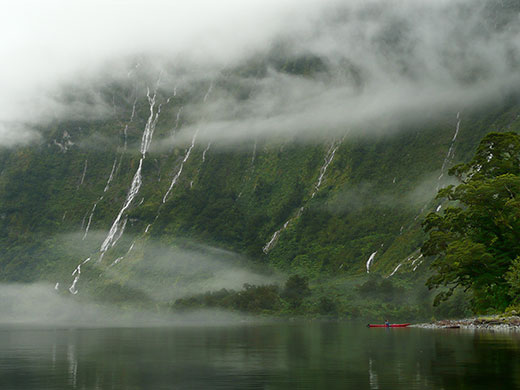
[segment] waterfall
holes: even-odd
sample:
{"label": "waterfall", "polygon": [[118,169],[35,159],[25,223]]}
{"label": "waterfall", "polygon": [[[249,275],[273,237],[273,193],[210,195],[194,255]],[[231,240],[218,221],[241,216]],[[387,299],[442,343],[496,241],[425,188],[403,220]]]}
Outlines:
{"label": "waterfall", "polygon": [[[394,270],[386,277],[388,278],[392,276],[404,265],[409,263],[410,267],[413,267],[414,272],[417,268],[422,262],[421,258],[423,258],[422,254],[419,253],[419,250],[416,250],[404,260],[396,266]],[[420,260],[421,260],[417,266],[414,265]],[[415,259],[416,254],[420,255],[416,258]]]}
{"label": "waterfall", "polygon": [[86,240],[85,239],[87,236],[90,226],[93,216],[95,210],[99,201],[103,200],[103,196],[101,196],[98,201],[95,202],[91,211],[86,228],[85,227],[85,232],[83,237],[82,240]]}
{"label": "waterfall", "polygon": [[370,272],[370,268],[375,257],[377,253],[377,251],[376,251],[372,253],[366,263],[366,268],[368,274]]}
{"label": "waterfall", "polygon": [[76,287],[77,283],[79,280],[81,272],[81,266],[85,264],[91,260],[90,256],[88,258],[78,265],[74,271],[73,270],[72,276],[76,276],[75,277],[72,284],[69,289],[70,293],[74,294],[74,295],[78,293],[78,291]]}
{"label": "waterfall", "polygon": [[175,123],[174,127],[172,131],[172,137],[174,134],[175,130],[177,130],[179,123],[181,113],[183,109],[183,106],[181,106],[178,111],[176,115]]}
{"label": "waterfall", "polygon": [[[147,88],[147,97],[150,108],[150,113],[143,132],[140,149],[141,157],[139,161],[139,165],[132,180],[131,185],[124,202],[107,235],[100,248],[98,263],[102,260],[106,252],[117,243],[123,234],[127,223],[127,218],[122,219],[124,214],[129,208],[140,190],[142,183],[142,165],[152,141],[153,135],[160,113],[161,104],[154,113],[154,108],[156,104],[157,89],[155,89],[153,95],[149,94],[151,89]],[[90,260],[90,257],[78,266],[73,273],[74,280],[69,290],[72,294],[77,294],[78,291],[76,285],[79,279],[81,272],[81,265]],[[135,113],[135,102],[132,112],[132,120]],[[109,180],[114,176],[112,170]],[[106,190],[108,190],[109,181],[107,181]],[[91,216],[97,205],[96,203],[91,214]],[[85,172],[86,170],[86,162],[85,164]]]}
{"label": "waterfall", "polygon": [[[195,145],[195,143],[199,130],[198,128],[194,134],[192,138],[191,144],[187,150],[179,168],[177,172],[172,179],[172,180],[168,189],[164,195],[161,204],[160,204],[155,217],[151,224],[148,224],[145,229],[144,234],[148,233],[149,230],[155,222],[159,218],[161,211],[162,207],[165,203],[174,186],[175,186],[181,175],[185,164],[189,158],[192,151]],[[172,131],[172,137],[174,134],[176,129],[178,128],[179,120],[183,107],[181,106],[177,113],[175,123],[174,129]],[[213,87],[213,82],[211,82],[207,91],[203,99],[205,103]],[[210,141],[203,153],[202,158],[203,163],[207,152],[210,149],[211,143]],[[174,97],[177,94],[176,87],[174,87]],[[194,185],[192,180],[190,183],[190,188]],[[128,254],[133,247],[133,243],[129,250]]]}
{"label": "waterfall", "polygon": [[84,165],[84,167],[83,172],[81,177],[80,182],[77,187],[78,190],[80,186],[83,185],[87,169],[88,161],[89,160],[85,160]]}
{"label": "waterfall", "polygon": [[403,264],[404,263],[399,263],[395,269],[393,271],[388,277],[390,277],[394,275],[399,269]]}
{"label": "waterfall", "polygon": [[[97,261],[100,261],[108,249],[116,244],[117,240],[114,239],[119,231],[124,229],[126,223],[121,224],[121,219],[126,210],[129,208],[132,202],[137,195],[139,191],[142,184],[142,177],[141,175],[142,165],[144,157],[141,157],[139,163],[139,167],[134,175],[130,189],[128,193],[124,204],[113,223],[106,238],[102,244],[100,250],[100,259]],[[116,236],[118,240],[121,236],[122,232]]]}
{"label": "waterfall", "polygon": [[111,182],[112,182],[116,166],[117,161],[117,157],[116,157],[113,164],[112,169],[110,173],[109,178],[108,178],[103,192],[107,192],[109,188]]}
{"label": "waterfall", "polygon": [[281,228],[275,232],[270,240],[263,248],[263,252],[267,254],[275,245],[281,232],[287,228],[292,220],[298,218],[303,210],[303,208],[304,207],[300,208],[296,216],[296,217],[287,220]]}
{"label": "waterfall", "polygon": [[132,202],[138,194],[142,184],[142,165],[150,146],[161,109],[161,105],[159,105],[157,111],[154,113],[154,109],[156,102],[156,90],[151,97],[149,87],[147,90],[147,97],[150,108],[150,113],[142,135],[140,151],[141,155],[138,168],[135,173],[132,181],[131,186],[124,203],[112,225],[107,236],[101,246],[100,251],[100,257],[98,261],[102,261],[101,260],[108,249],[114,246],[122,235],[126,226],[126,217],[121,223],[121,218],[128,208],[131,206]]}
{"label": "waterfall", "polygon": [[197,129],[194,134],[192,140],[190,147],[188,148],[184,158],[177,173],[176,174],[173,178],[169,187],[167,191],[163,197],[162,203],[164,204],[171,191],[173,187],[177,182],[182,172],[184,165],[188,159],[195,144],[195,141],[199,130]]}
{"label": "waterfall", "polygon": [[211,142],[209,142],[206,148],[203,152],[202,157],[202,162],[205,162],[205,158],[206,154],[209,150],[211,146]]}
{"label": "waterfall", "polygon": [[210,85],[203,99],[204,104],[205,103],[211,92],[213,88],[213,80],[212,82],[211,80]]}
{"label": "waterfall", "polygon": [[444,175],[444,172],[448,164],[453,160],[454,154],[454,145],[458,135],[460,127],[461,120],[460,117],[460,112],[458,112],[457,115],[457,122],[455,132],[453,136],[446,156],[443,162],[441,169],[441,173],[439,177],[438,176],[438,181],[439,183],[437,187],[437,191],[439,189],[440,181]]}
{"label": "waterfall", "polygon": [[[94,213],[99,202],[103,200],[105,195],[101,195],[95,203],[94,203],[90,214],[88,220],[84,235],[82,239],[83,241],[87,237]],[[105,193],[108,191],[110,184],[113,179],[114,173],[116,166],[117,161],[117,157],[116,157],[113,164],[111,171],[108,178],[103,192]]]}
{"label": "waterfall", "polygon": [[328,167],[334,158],[336,152],[339,146],[339,142],[337,145],[333,142],[326,155],[324,159],[325,160],[324,164],[321,168],[319,177],[317,183],[315,184],[315,188],[310,198],[314,198],[314,197],[317,193],[322,183],[322,181],[326,172]]}
{"label": "waterfall", "polygon": [[[342,141],[337,142],[333,141],[324,158],[324,164],[321,166],[318,179],[314,185],[314,189],[311,195],[311,199],[315,197],[321,186],[324,177],[328,167],[333,160],[337,150]],[[275,246],[281,233],[288,228],[291,222],[292,222],[301,216],[305,207],[303,206],[298,209],[298,210],[295,216],[292,217],[285,222],[281,228],[274,232],[271,238],[266,244],[263,248],[263,252],[266,254]],[[256,151],[256,140],[254,150]]]}
{"label": "waterfall", "polygon": [[109,268],[114,266],[121,262],[133,249],[136,242],[136,240],[135,238],[124,256],[121,256],[117,258],[110,264]]}
{"label": "waterfall", "polygon": [[[422,253],[419,257],[412,262],[412,266],[414,266],[415,263],[419,260],[423,258],[423,257]],[[413,272],[415,272],[420,265],[422,264],[423,260],[422,260],[413,268]]]}
{"label": "waterfall", "polygon": [[137,92],[133,104],[131,116],[129,121],[125,126],[123,130],[124,138],[124,149],[126,152],[127,148],[127,131],[130,123],[132,122],[135,115],[136,106],[137,102]]}

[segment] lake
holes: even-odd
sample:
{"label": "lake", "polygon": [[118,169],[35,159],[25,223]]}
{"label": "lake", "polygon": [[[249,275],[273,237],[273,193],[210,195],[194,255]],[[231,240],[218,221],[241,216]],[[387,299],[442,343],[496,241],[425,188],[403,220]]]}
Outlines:
{"label": "lake", "polygon": [[0,389],[274,389],[520,389],[520,335],[512,333],[473,332],[458,330],[391,329],[369,329],[361,324],[334,322],[279,322],[275,323],[240,323],[235,325],[134,328],[86,328],[58,329],[5,326],[0,327]]}

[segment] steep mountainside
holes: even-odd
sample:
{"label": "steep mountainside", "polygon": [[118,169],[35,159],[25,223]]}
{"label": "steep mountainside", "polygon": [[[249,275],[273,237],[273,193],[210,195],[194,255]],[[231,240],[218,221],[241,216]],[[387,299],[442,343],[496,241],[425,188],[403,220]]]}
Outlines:
{"label": "steep mountainside", "polygon": [[[340,99],[329,116],[325,100],[321,122],[313,118],[313,101],[311,82],[330,90],[339,78],[354,91],[371,91],[366,70],[346,61],[337,63],[316,54],[294,54],[283,40],[273,46],[267,54],[217,72],[193,72],[168,62],[159,70],[144,61],[134,61],[127,73],[82,87],[66,87],[60,100],[95,105],[89,91],[96,91],[103,101],[104,111],[91,118],[57,118],[36,128],[42,137],[29,145],[0,150],[0,280],[29,282],[43,280],[55,283],[59,291],[73,293],[94,290],[108,298],[111,294],[145,300],[162,286],[181,287],[196,292],[279,278],[277,272],[305,274],[317,285],[340,280],[364,280],[368,273],[406,280],[424,280],[428,268],[418,252],[424,238],[420,225],[425,213],[442,208],[442,203],[433,199],[438,188],[449,182],[447,168],[471,157],[480,139],[489,131],[520,131],[520,96],[515,84],[491,91],[486,98],[442,104],[418,103],[408,96],[400,109],[383,112],[370,121],[358,112],[374,103],[368,100],[356,106]],[[376,44],[396,68],[388,71],[408,82],[418,79],[411,68],[401,63],[400,50],[405,50],[407,29],[394,20]],[[286,124],[277,107],[294,94],[311,94],[299,109],[297,120]],[[255,271],[216,285],[207,280],[223,269],[234,269],[245,263]],[[454,77],[464,86],[488,77],[485,70],[475,68]],[[348,115],[360,114],[358,119],[341,125],[341,111]],[[182,293],[158,294],[154,298],[171,301]],[[501,31],[511,20],[495,21],[494,28]],[[272,125],[267,137],[258,128]],[[297,82],[303,86],[297,91],[287,90]],[[270,116],[259,121],[264,111]],[[250,114],[257,122],[246,120]]]}
{"label": "steep mountainside", "polygon": [[[421,216],[440,205],[432,201],[436,188],[444,183],[448,166],[469,159],[481,137],[489,131],[516,131],[520,126],[520,105],[514,95],[506,101],[472,110],[452,111],[433,121],[409,124],[388,134],[362,135],[334,137],[317,145],[296,142],[292,139],[245,141],[232,147],[198,138],[195,131],[187,144],[169,146],[163,140],[172,132],[181,132],[184,124],[181,107],[187,99],[211,101],[211,81],[206,89],[187,97],[166,89],[148,92],[148,96],[130,89],[117,96],[121,103],[115,106],[116,118],[89,122],[63,121],[49,127],[38,144],[2,152],[1,193],[2,279],[7,280],[34,280],[42,277],[67,283],[71,271],[85,258],[108,265],[121,257],[146,256],[135,248],[150,239],[172,244],[184,239],[241,253],[258,262],[271,264],[284,270],[296,270],[314,275],[321,273],[361,274],[368,271],[367,259],[371,258],[370,271],[388,275],[400,264],[399,272],[411,271],[422,239],[420,228]],[[73,253],[67,253],[57,237],[73,232],[76,236]],[[131,246],[135,252],[126,254]]]}

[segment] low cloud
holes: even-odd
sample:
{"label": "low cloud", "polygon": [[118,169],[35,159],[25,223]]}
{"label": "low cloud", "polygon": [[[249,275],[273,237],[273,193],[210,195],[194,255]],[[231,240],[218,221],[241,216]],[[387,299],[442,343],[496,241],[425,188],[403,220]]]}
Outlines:
{"label": "low cloud", "polygon": [[117,307],[95,303],[58,294],[51,285],[43,283],[36,284],[0,284],[0,326],[7,326],[80,327],[130,327],[153,326],[208,326],[238,323],[249,319],[246,316],[228,312],[213,310],[196,311],[189,313],[176,314],[161,313],[151,308],[147,311],[134,309],[128,309],[123,310]]}
{"label": "low cloud", "polygon": [[91,294],[89,276],[95,278],[93,283],[114,283],[125,287],[157,303],[168,303],[185,296],[223,289],[241,290],[244,284],[262,285],[282,282],[284,278],[266,267],[251,263],[247,258],[236,253],[183,239],[178,239],[167,245],[151,239],[145,240],[126,233],[113,249],[99,262],[99,247],[107,232],[97,231],[90,231],[86,239],[82,240],[84,233],[80,232],[63,235],[58,238],[57,252],[53,255],[60,258],[76,258],[78,263],[64,273],[64,264],[60,263],[58,272],[62,275],[56,281],[60,283],[59,291],[68,291],[75,277],[71,275],[75,267],[89,257],[92,259],[81,267],[81,274],[77,286],[80,296]]}
{"label": "low cloud", "polygon": [[439,180],[439,174],[436,172],[418,179],[418,180],[411,189],[405,192],[397,192],[390,187],[388,191],[384,192],[377,188],[373,183],[367,182],[360,183],[346,190],[340,192],[324,206],[329,211],[333,213],[358,212],[366,208],[396,208],[414,210],[418,210],[433,201],[437,193],[438,189],[451,184],[458,184],[455,178],[447,176]]}
{"label": "low cloud", "polygon": [[241,290],[244,284],[262,285],[281,282],[282,276],[269,273],[267,269],[259,270],[252,267],[243,256],[225,250],[193,243],[181,242],[174,245],[162,245],[156,242],[146,242],[140,250],[144,251],[142,260],[137,261],[132,259],[132,256],[118,264],[106,270],[106,275],[116,281],[120,280],[128,283],[129,287],[143,292],[152,299],[162,302],[168,302],[179,298],[204,292],[228,289]]}
{"label": "low cloud", "polygon": [[[114,81],[132,83],[137,76],[152,88],[161,73],[161,87],[165,90],[176,85],[190,97],[183,113],[188,125],[170,143],[186,143],[198,128],[200,139],[210,139],[229,144],[252,138],[281,136],[310,141],[351,133],[370,134],[375,131],[389,131],[404,124],[430,118],[443,111],[456,111],[503,98],[520,87],[520,8],[515,1],[479,0],[370,1],[350,0],[321,2],[316,0],[262,1],[179,1],[174,4],[157,0],[149,2],[65,2],[54,0],[43,5],[38,2],[25,2],[3,12],[10,15],[0,32],[13,38],[0,45],[0,50],[9,60],[0,65],[2,88],[0,103],[4,108],[1,123],[35,123],[50,118],[110,115],[107,98],[101,91],[103,85]],[[89,102],[55,98],[60,88],[67,90],[91,90]],[[209,99],[196,98],[192,89],[213,84]],[[16,136],[15,131],[7,127],[0,142],[8,146]],[[155,73],[153,82],[146,78]],[[30,139],[22,136],[20,143]]]}

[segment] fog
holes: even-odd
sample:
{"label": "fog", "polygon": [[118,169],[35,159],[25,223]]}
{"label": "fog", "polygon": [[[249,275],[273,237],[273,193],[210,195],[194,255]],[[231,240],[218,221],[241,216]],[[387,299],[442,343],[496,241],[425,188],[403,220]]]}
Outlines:
{"label": "fog", "polygon": [[[408,210],[417,210],[429,203],[435,198],[438,189],[450,185],[455,185],[459,184],[455,178],[447,176],[440,180],[437,172],[421,176],[411,189],[406,191],[396,191],[390,187],[387,192],[381,192],[374,183],[368,182],[363,182],[352,188],[348,188],[340,192],[324,206],[327,211],[334,213],[357,212],[369,207],[392,208],[398,208]],[[440,204],[445,201],[441,199],[436,202]]]}
{"label": "fog", "polygon": [[[190,101],[183,110],[188,126],[169,143],[185,143],[198,128],[200,140],[209,139],[230,143],[252,138],[281,136],[310,141],[356,133],[369,135],[377,131],[392,131],[400,126],[429,118],[446,111],[452,112],[503,99],[520,86],[520,28],[519,9],[513,0],[401,0],[339,1],[297,0],[204,1],[77,1],[73,3],[57,0],[43,3],[34,1],[2,3],[0,11],[6,16],[0,25],[0,32],[7,37],[0,45],[4,60],[0,66],[0,80],[3,86],[0,92],[0,145],[16,145],[39,137],[34,125],[55,118],[87,118],[109,116],[111,111],[95,86],[112,80],[133,77],[132,70],[141,65],[147,74],[162,75],[162,88],[167,89],[179,84],[186,92],[198,81],[215,86],[207,101]],[[89,99],[70,102],[59,93],[64,89],[86,89]],[[249,90],[247,98],[230,91],[226,83],[232,83]],[[316,65],[310,70],[296,71],[303,57]],[[235,72],[253,63],[253,75]]]}
{"label": "fog", "polygon": [[166,243],[125,233],[111,253],[99,261],[99,244],[107,234],[102,231],[90,231],[86,239],[82,240],[84,232],[78,232],[56,236],[56,251],[51,255],[59,258],[78,259],[68,268],[59,263],[55,282],[59,282],[59,290],[67,294],[74,278],[71,274],[75,267],[88,257],[92,259],[81,267],[81,274],[77,285],[79,297],[96,295],[96,288],[100,291],[109,285],[120,285],[127,289],[123,293],[145,298],[151,302],[161,304],[171,302],[186,296],[224,289],[242,290],[244,284],[262,285],[275,283],[282,284],[285,277],[250,261],[245,257],[236,253],[184,239],[179,239]]}
{"label": "fog", "polygon": [[0,284],[0,326],[73,327],[119,327],[162,326],[203,326],[228,325],[248,321],[260,321],[251,317],[237,313],[214,310],[202,310],[180,313],[162,312],[151,306],[148,310],[133,308],[122,308],[106,304],[95,303],[84,299],[80,300],[74,299],[70,296],[58,294],[51,284],[39,283],[35,284]]}
{"label": "fog", "polygon": [[284,277],[280,274],[274,274],[256,264],[255,268],[245,257],[232,252],[183,240],[178,240],[174,245],[167,245],[151,241],[136,244],[137,257],[130,256],[119,263],[106,269],[106,276],[116,281],[124,281],[128,287],[141,291],[157,302],[170,302],[182,297],[223,289],[241,290],[244,284],[262,285],[275,283],[282,284]]}

